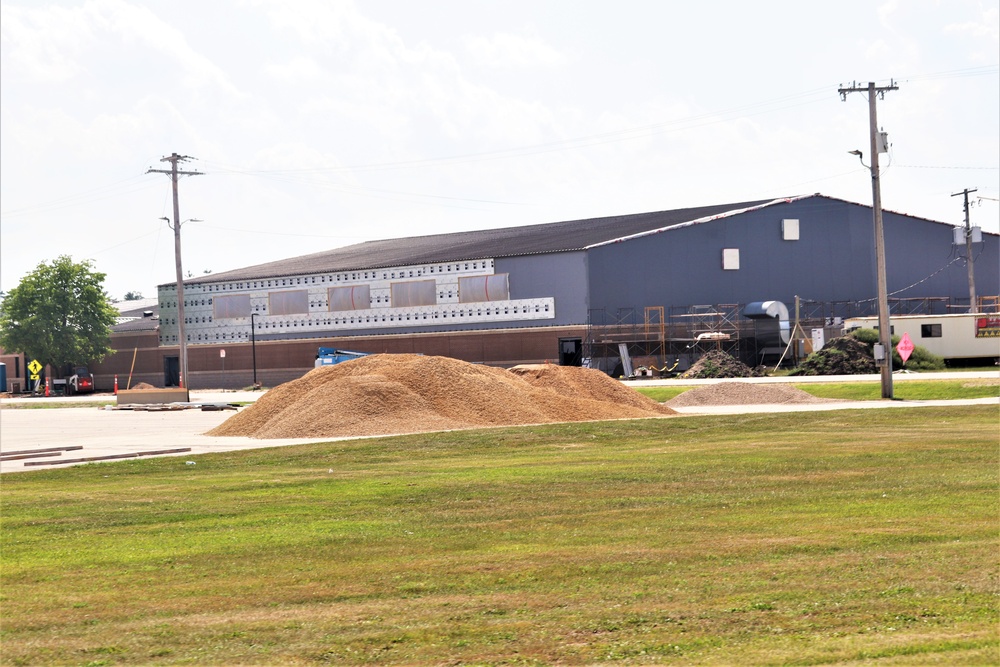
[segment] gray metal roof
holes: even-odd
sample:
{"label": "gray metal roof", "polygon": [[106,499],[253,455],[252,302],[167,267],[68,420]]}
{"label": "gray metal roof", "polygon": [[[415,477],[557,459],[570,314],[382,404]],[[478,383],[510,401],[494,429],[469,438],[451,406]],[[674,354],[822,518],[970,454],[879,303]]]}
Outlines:
{"label": "gray metal roof", "polygon": [[159,304],[157,298],[146,298],[144,299],[118,302],[114,304],[119,310],[120,316],[112,327],[112,333],[129,333],[141,331],[155,331],[159,326]]}
{"label": "gray metal roof", "polygon": [[255,280],[273,277],[360,270],[388,267],[574,251],[637,234],[774,202],[774,198],[755,201],[523,226],[363,242],[358,244],[233,270],[185,281],[186,284],[203,284],[237,280]]}

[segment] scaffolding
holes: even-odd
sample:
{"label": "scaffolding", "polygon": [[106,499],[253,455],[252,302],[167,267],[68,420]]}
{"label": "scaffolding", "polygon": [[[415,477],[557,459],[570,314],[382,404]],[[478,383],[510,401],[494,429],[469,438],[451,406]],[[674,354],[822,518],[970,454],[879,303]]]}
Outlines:
{"label": "scaffolding", "polygon": [[590,310],[586,341],[584,345],[584,356],[590,360],[590,365],[614,376],[630,376],[634,373],[643,374],[662,374],[676,368],[683,356],[690,362],[713,348],[738,356],[743,324],[739,321],[740,304],[690,306],[682,309],[659,306],[645,306],[640,320],[638,307],[621,308],[611,317],[605,309]]}

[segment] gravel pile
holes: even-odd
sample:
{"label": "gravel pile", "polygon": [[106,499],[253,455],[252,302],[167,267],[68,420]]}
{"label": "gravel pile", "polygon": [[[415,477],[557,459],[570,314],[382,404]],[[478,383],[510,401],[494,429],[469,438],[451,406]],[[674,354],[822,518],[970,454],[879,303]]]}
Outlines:
{"label": "gravel pile", "polygon": [[671,409],[646,398],[600,372],[588,369],[556,366],[522,368],[514,372],[441,357],[401,354],[368,356],[331,366],[316,368],[299,379],[273,388],[253,404],[208,433],[215,436],[246,436],[258,438],[300,438],[384,435],[479,427],[662,416],[676,413]]}
{"label": "gravel pile", "polygon": [[688,407],[722,405],[794,404],[825,403],[837,400],[816,397],[795,387],[775,384],[757,384],[746,382],[723,382],[687,390],[664,404],[671,407]]}

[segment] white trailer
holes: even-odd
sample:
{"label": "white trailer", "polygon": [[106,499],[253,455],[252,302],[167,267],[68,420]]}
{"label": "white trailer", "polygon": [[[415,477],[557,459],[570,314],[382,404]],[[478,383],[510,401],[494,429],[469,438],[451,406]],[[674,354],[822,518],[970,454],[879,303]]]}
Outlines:
{"label": "white trailer", "polygon": [[[963,314],[890,316],[890,330],[892,336],[901,336],[906,332],[915,345],[923,347],[933,354],[949,359],[966,359],[985,358],[1000,359],[1000,313],[967,313]],[[845,333],[858,328],[878,328],[878,317],[849,318],[845,322]]]}

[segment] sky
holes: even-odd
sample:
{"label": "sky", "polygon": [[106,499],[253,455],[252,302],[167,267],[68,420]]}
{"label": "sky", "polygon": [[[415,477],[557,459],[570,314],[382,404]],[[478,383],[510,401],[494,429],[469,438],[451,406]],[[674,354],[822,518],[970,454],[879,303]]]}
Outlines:
{"label": "sky", "polygon": [[962,190],[972,188],[970,220],[987,231],[1000,232],[1000,0],[840,0],[836,3],[646,0],[237,0],[0,0],[0,290],[9,290],[38,265],[61,256],[92,261],[112,299],[132,292],[155,297],[157,285],[175,281],[174,234],[161,217],[173,218],[171,186],[165,155],[185,155],[179,189],[183,267],[194,277],[378,239],[505,227],[819,193],[868,205],[872,204],[867,95],[837,93],[840,86],[898,85],[877,102],[878,121],[892,145],[880,158],[881,201],[886,209],[958,225],[964,221]]}

